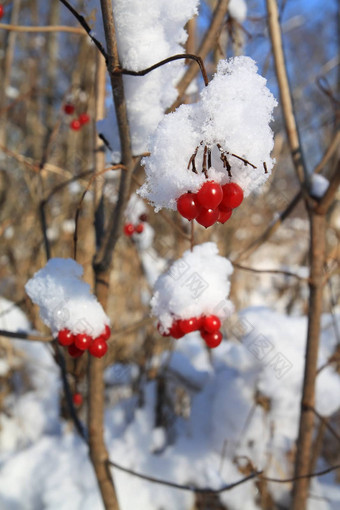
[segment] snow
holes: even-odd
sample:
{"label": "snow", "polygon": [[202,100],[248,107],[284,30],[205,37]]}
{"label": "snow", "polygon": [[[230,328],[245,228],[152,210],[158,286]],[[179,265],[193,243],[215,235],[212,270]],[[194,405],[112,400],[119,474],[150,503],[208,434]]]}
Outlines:
{"label": "snow", "polygon": [[66,328],[75,334],[86,333],[94,337],[98,337],[109,323],[109,319],[97,299],[90,291],[90,285],[82,280],[83,270],[81,265],[71,259],[53,258],[29,280],[25,286],[26,291],[32,301],[40,307],[40,316],[43,321],[52,331],[53,335],[57,335],[58,331]]}
{"label": "snow", "polygon": [[[146,380],[141,388],[144,404],[140,407],[133,392],[121,392],[139,378],[139,367],[135,364],[113,364],[105,372],[107,409],[105,419],[106,437],[110,459],[138,472],[177,483],[216,488],[244,478],[235,461],[242,465],[242,456],[248,457],[256,469],[265,468],[269,476],[283,477],[291,475],[289,456],[296,438],[302,382],[307,317],[289,317],[267,308],[252,307],[241,312],[236,323],[226,322],[226,342],[209,355],[203,347],[199,333],[188,334],[183,342],[177,342],[174,352],[149,361],[160,364],[160,372],[164,377],[166,394],[160,402],[157,397],[157,380]],[[31,387],[25,387],[23,377],[16,393],[4,403],[11,413],[1,414],[0,444],[1,448],[0,507],[10,510],[29,510],[41,508],[48,510],[104,510],[85,443],[74,433],[59,413],[60,376],[47,345],[15,340],[14,345],[23,352]],[[193,493],[154,484],[113,469],[121,510],[192,509],[194,500]],[[317,408],[325,417],[340,409],[339,376],[331,366],[320,372],[317,381]],[[258,510],[256,485],[253,480],[221,494],[220,500],[231,510]],[[0,299],[0,328],[30,331],[29,322],[23,313],[10,302]],[[322,366],[334,351],[336,343],[331,316],[324,314],[318,366]],[[328,496],[331,501],[324,506],[325,510],[335,509],[340,496],[340,489],[333,476],[313,482],[311,493]],[[286,500],[291,487],[269,483],[269,488],[276,502]],[[190,413],[180,413],[174,406],[176,390],[185,391]],[[158,407],[168,406],[163,424],[154,426]],[[286,369],[272,362],[279,353],[286,359]],[[311,499],[308,508],[318,508],[317,502]],[[268,406],[260,404],[259,396],[268,400]]]}
{"label": "snow", "polygon": [[[126,69],[137,71],[145,69],[166,58],[185,52],[183,47],[187,38],[187,34],[183,27],[197,12],[198,0],[174,1],[170,3],[166,0],[149,0],[146,10],[144,3],[139,0],[133,0],[128,3],[124,0],[113,0],[113,8],[117,38],[118,51],[121,65]],[[185,70],[184,60],[172,62],[153,71],[143,77],[123,76],[128,118],[131,131],[132,148],[135,155],[145,152],[148,136],[153,133],[164,115],[165,109],[171,105],[177,97],[176,84]],[[97,123],[97,130],[103,134],[110,144],[114,161],[120,161],[120,147],[115,113],[113,108],[109,108],[106,118]],[[97,11],[94,32],[105,47],[101,17],[98,7],[95,2],[90,1],[87,8],[87,12],[97,6]]]}
{"label": "snow", "polygon": [[324,195],[328,188],[329,184],[329,183],[328,179],[327,179],[321,175],[317,174],[313,174],[312,177],[311,181],[310,192],[311,196],[316,198],[320,198]]}
{"label": "snow", "polygon": [[[151,300],[152,315],[156,316],[165,332],[167,332],[175,319],[185,319],[207,315],[214,314],[223,319],[232,312],[232,303],[226,299],[229,293],[230,286],[229,277],[233,270],[230,262],[225,258],[218,255],[218,250],[215,243],[206,243],[194,246],[193,251],[187,250],[181,258],[175,261],[167,272],[159,277],[154,286],[154,294]],[[219,305],[223,303],[223,308]]]}
{"label": "snow", "polygon": [[147,213],[147,209],[145,204],[143,200],[133,193],[130,198],[126,207],[125,214],[126,221],[135,225],[141,222],[140,216]]}
{"label": "snow", "polygon": [[[202,90],[199,102],[195,104],[182,105],[174,112],[165,116],[158,126],[157,131],[150,138],[148,149],[151,155],[143,160],[146,173],[146,181],[138,193],[152,204],[157,212],[163,207],[176,210],[176,201],[180,195],[189,191],[196,193],[207,179],[202,171],[202,165],[204,146],[212,150],[212,166],[208,171],[208,178],[222,184],[229,182],[236,182],[242,187],[245,197],[265,183],[275,162],[269,157],[273,146],[273,134],[269,125],[276,102],[266,85],[266,80],[258,74],[255,62],[250,57],[236,57],[230,60],[220,61],[215,75],[207,87]],[[231,167],[231,178],[223,165],[220,152],[225,153]],[[191,157],[197,149],[196,159],[197,175],[188,166]],[[264,169],[264,163],[267,168],[267,174]]]}
{"label": "snow", "polygon": [[247,14],[247,6],[245,0],[230,0],[229,2],[228,9],[229,13],[232,18],[236,20],[240,23],[242,23],[245,21]]}

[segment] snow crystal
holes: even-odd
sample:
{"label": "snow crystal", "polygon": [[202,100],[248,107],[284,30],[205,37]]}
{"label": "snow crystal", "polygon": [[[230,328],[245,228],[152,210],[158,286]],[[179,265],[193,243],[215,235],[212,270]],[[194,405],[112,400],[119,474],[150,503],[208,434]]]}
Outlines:
{"label": "snow crystal", "polygon": [[[231,263],[225,258],[218,255],[217,244],[209,242],[194,247],[193,251],[187,250],[181,258],[174,262],[166,273],[160,276],[154,285],[154,294],[151,301],[152,312],[167,333],[174,319],[186,319],[203,315],[214,314],[223,319],[232,311],[232,303],[225,298],[229,295],[230,286],[229,277],[233,271]],[[220,306],[222,302],[224,306]]]}
{"label": "snow crystal", "polygon": [[32,279],[28,281],[25,287],[27,293],[34,303],[40,307],[40,316],[43,321],[52,331],[54,335],[64,328],[68,329],[74,333],[86,333],[92,336],[98,336],[103,332],[105,325],[109,325],[109,319],[94,295],[90,291],[90,285],[81,280],[84,268],[72,259],[53,258],[49,260],[45,267],[37,272]]}
{"label": "snow crystal", "polygon": [[[201,170],[205,146],[212,151],[212,166],[208,171],[208,178],[222,184],[230,181],[238,183],[243,189],[245,196],[260,186],[267,180],[274,163],[270,156],[273,145],[273,134],[269,124],[276,101],[266,85],[266,80],[258,74],[255,62],[250,57],[236,57],[230,60],[220,61],[215,76],[209,84],[201,93],[199,102],[191,105],[182,105],[173,113],[166,116],[160,123],[157,130],[151,138],[148,149],[151,155],[143,160],[146,173],[146,181],[138,193],[155,207],[156,211],[164,207],[176,210],[176,201],[180,195],[188,191],[197,192],[206,178]],[[222,151],[225,154],[231,167],[231,178],[223,165],[221,158]],[[196,166],[198,174],[194,173],[189,165],[190,157],[196,153]]]}

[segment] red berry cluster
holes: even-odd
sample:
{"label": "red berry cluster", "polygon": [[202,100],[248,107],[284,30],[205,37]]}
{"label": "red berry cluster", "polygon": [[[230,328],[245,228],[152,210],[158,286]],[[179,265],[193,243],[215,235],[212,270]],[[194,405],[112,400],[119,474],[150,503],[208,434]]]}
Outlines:
{"label": "red berry cluster", "polygon": [[[70,123],[70,128],[75,131],[79,131],[82,127],[82,126],[86,124],[90,121],[90,117],[87,113],[83,113],[79,115],[77,119],[73,119]],[[75,111],[75,106],[71,103],[66,103],[63,108],[65,114],[69,115],[73,115]]]}
{"label": "red berry cluster", "polygon": [[58,333],[58,343],[62,346],[68,348],[68,352],[72,358],[79,358],[87,349],[92,356],[99,358],[103,357],[106,353],[108,349],[107,342],[111,333],[109,326],[107,324],[103,333],[99,337],[94,338],[85,333],[73,334],[70,330],[66,329],[60,330]]}
{"label": "red berry cluster", "polygon": [[136,226],[132,223],[126,223],[124,226],[123,230],[125,235],[129,237],[131,237],[134,233],[139,234],[141,234],[144,230],[144,225],[143,223],[147,221],[147,215],[144,213],[139,216],[140,224],[139,222]]}
{"label": "red berry cluster", "polygon": [[213,348],[217,347],[221,342],[223,337],[220,331],[221,323],[220,319],[215,315],[209,315],[207,316],[195,317],[188,319],[178,319],[174,321],[168,333],[162,332],[160,324],[158,324],[158,330],[163,337],[171,336],[176,339],[182,338],[186,334],[196,331],[200,331],[201,336],[206,343],[208,347]]}
{"label": "red berry cluster", "polygon": [[4,7],[1,3],[0,6],[0,18],[1,20],[4,15]]}
{"label": "red berry cluster", "polygon": [[232,215],[232,210],[240,205],[243,200],[243,190],[237,183],[227,183],[223,186],[213,181],[206,181],[196,194],[189,192],[180,196],[177,201],[177,210],[183,217],[189,220],[195,220],[200,224],[206,228],[217,222],[224,224]]}

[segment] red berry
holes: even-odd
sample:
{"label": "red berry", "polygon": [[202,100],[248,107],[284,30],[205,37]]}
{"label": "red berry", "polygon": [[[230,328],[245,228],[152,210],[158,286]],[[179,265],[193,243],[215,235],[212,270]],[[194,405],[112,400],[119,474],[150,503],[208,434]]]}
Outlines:
{"label": "red berry", "polygon": [[74,393],[72,397],[73,404],[78,407],[82,405],[83,401],[83,395],[82,397],[81,393],[77,392],[78,393]]}
{"label": "red berry", "polygon": [[190,193],[185,193],[178,198],[177,203],[177,209],[180,214],[185,218],[189,220],[189,221],[195,219],[199,213],[202,208],[197,204],[196,199],[196,194]]}
{"label": "red berry", "polygon": [[212,225],[218,220],[219,216],[219,210],[217,209],[202,209],[198,216],[196,217],[196,221],[200,224],[206,228],[207,228]]}
{"label": "red berry", "polygon": [[110,338],[111,334],[111,330],[109,326],[107,325],[105,325],[105,329],[103,333],[100,336],[106,341]]}
{"label": "red berry", "polygon": [[197,330],[198,328],[198,321],[196,317],[192,317],[194,318],[186,319],[182,319],[178,321],[178,324],[181,331],[185,334],[187,334]]}
{"label": "red berry", "polygon": [[144,225],[141,223],[140,223],[135,227],[135,231],[137,234],[141,234],[142,233],[144,229]]}
{"label": "red berry", "polygon": [[90,346],[93,340],[93,339],[91,336],[84,333],[76,334],[74,343],[77,348],[84,351],[85,350],[87,350]]}
{"label": "red berry", "polygon": [[237,208],[242,202],[243,200],[243,191],[241,187],[237,184],[235,183],[227,183],[222,187],[223,193],[223,197],[221,202],[222,206],[223,207]]}
{"label": "red berry", "polygon": [[70,115],[72,115],[73,114],[75,110],[75,106],[74,105],[70,103],[66,103],[63,108],[65,113],[65,114]]}
{"label": "red berry", "polygon": [[203,322],[204,318],[205,317],[201,316],[197,318],[197,330],[201,330],[203,327]]}
{"label": "red berry", "polygon": [[94,339],[89,349],[89,353],[93,356],[99,358],[103,357],[106,353],[108,349],[108,347],[106,341],[101,337],[99,337]]}
{"label": "red berry", "polygon": [[134,233],[135,229],[133,224],[131,223],[129,223],[124,225],[124,234],[129,237]]}
{"label": "red berry", "polygon": [[4,15],[4,7],[1,3],[0,6],[0,20]]}
{"label": "red berry", "polygon": [[212,333],[218,331],[221,326],[221,322],[219,318],[215,315],[211,315],[209,316],[205,316],[202,323],[202,329],[207,332]]}
{"label": "red berry", "polygon": [[68,352],[70,356],[74,358],[78,358],[83,355],[84,351],[84,350],[79,349],[75,344],[73,344],[68,347]]}
{"label": "red berry", "polygon": [[66,329],[64,329],[58,332],[58,343],[63,346],[69,346],[73,344],[75,339],[74,335],[72,334],[70,330]]}
{"label": "red berry", "polygon": [[90,121],[90,117],[87,113],[83,113],[79,115],[78,119],[81,125],[83,125],[89,122]]}
{"label": "red berry", "polygon": [[179,321],[177,320],[175,321],[174,321],[170,329],[170,336],[171,336],[176,339],[182,338],[184,335],[184,334],[179,325]]}
{"label": "red berry", "polygon": [[212,181],[206,181],[200,189],[197,194],[197,201],[200,205],[206,209],[216,209],[222,200],[223,194],[222,188],[219,184]]}
{"label": "red berry", "polygon": [[220,331],[216,331],[212,333],[211,333],[204,331],[205,332],[201,332],[201,335],[208,347],[213,348],[217,347],[222,342],[222,338],[223,338],[222,334]]}
{"label": "red berry", "polygon": [[170,336],[170,332],[166,333],[165,332],[163,329],[163,328],[159,322],[157,325],[157,329],[160,335],[164,337],[168,337]]}
{"label": "red berry", "polygon": [[74,119],[70,124],[70,128],[73,130],[78,131],[81,129],[81,124],[78,119]]}
{"label": "red berry", "polygon": [[139,216],[139,220],[142,222],[146,222],[148,219],[148,217],[146,213],[144,213]]}
{"label": "red berry", "polygon": [[223,224],[231,217],[232,213],[232,209],[230,207],[229,210],[225,211],[223,210],[219,210],[219,214],[218,221],[219,223]]}

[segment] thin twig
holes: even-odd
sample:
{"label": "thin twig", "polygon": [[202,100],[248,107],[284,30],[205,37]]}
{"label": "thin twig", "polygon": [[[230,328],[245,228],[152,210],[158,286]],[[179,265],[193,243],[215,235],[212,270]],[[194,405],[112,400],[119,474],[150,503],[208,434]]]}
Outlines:
{"label": "thin twig", "polygon": [[16,339],[32,341],[36,341],[40,342],[47,343],[51,342],[54,339],[50,336],[46,336],[36,335],[30,333],[20,332],[13,332],[5,330],[0,330],[0,336]]}
{"label": "thin twig", "polygon": [[250,256],[257,249],[275,233],[284,221],[291,213],[299,203],[302,197],[302,193],[298,192],[291,201],[285,209],[273,220],[262,234],[256,239],[250,243],[248,247],[244,249],[241,253],[237,255],[237,260],[240,260]]}
{"label": "thin twig", "polygon": [[135,76],[144,76],[150,72],[170,62],[182,59],[191,60],[195,61],[198,65],[202,75],[205,85],[207,86],[209,82],[206,70],[203,61],[201,57],[193,54],[186,53],[184,54],[180,54],[174,55],[163,60],[158,62],[155,64],[143,70],[139,71],[134,71],[119,67],[113,69],[111,74],[121,74]]}
{"label": "thin twig", "polygon": [[78,21],[80,24],[82,26],[98,49],[102,54],[105,58],[107,58],[107,54],[105,50],[101,44],[92,34],[92,30],[90,26],[88,24],[83,16],[77,12],[67,0],[59,0],[72,14]]}
{"label": "thin twig", "polygon": [[50,32],[63,32],[77,34],[82,35],[86,35],[86,31],[84,29],[75,27],[63,26],[56,25],[54,26],[26,26],[7,24],[0,23],[0,30],[3,29],[8,31],[23,32],[27,33]]}
{"label": "thin twig", "polygon": [[295,170],[301,186],[304,191],[306,185],[309,181],[308,172],[303,157],[301,144],[296,121],[287,71],[283,49],[281,29],[279,18],[279,12],[276,0],[266,0],[268,16],[268,24],[274,59],[277,79],[278,81],[282,111],[285,123],[288,140]]}
{"label": "thin twig", "polygon": [[190,485],[184,485],[145,475],[129,469],[124,467],[111,460],[107,463],[113,467],[134,476],[150,482],[155,483],[174,488],[182,490],[189,491],[196,493],[203,493],[218,494],[232,489],[246,482],[255,478],[261,474],[261,471],[257,471],[241,479],[236,482],[226,485],[218,489],[205,488],[201,488]]}
{"label": "thin twig", "polygon": [[340,184],[340,161],[339,161],[332,177],[331,177],[329,185],[324,195],[321,199],[319,203],[316,207],[316,214],[324,214],[327,212],[333,201],[336,193]]}
{"label": "thin twig", "polygon": [[233,266],[239,269],[251,272],[258,273],[263,273],[276,274],[284,276],[294,277],[302,281],[307,282],[309,281],[309,279],[292,272],[283,270],[263,269],[257,269],[245,266],[242,265],[235,262],[232,262]]}
{"label": "thin twig", "polygon": [[77,250],[78,230],[78,223],[79,217],[81,210],[82,204],[86,194],[89,190],[96,178],[102,175],[111,170],[117,170],[119,169],[126,170],[126,166],[119,164],[109,167],[102,170],[93,174],[86,187],[82,195],[77,207],[75,215],[75,226],[73,239],[74,241],[74,252],[73,257],[75,261],[77,258]]}
{"label": "thin twig", "polygon": [[82,438],[87,442],[87,432],[83,424],[80,420],[76,411],[73,403],[72,394],[68,380],[67,375],[66,365],[64,357],[56,341],[54,346],[57,365],[60,367],[62,381],[67,405],[70,413],[71,418],[75,425],[77,431]]}
{"label": "thin twig", "polygon": [[142,327],[147,326],[152,323],[154,319],[150,317],[146,317],[132,324],[123,327],[118,330],[112,332],[109,341],[109,343],[113,343],[114,340],[116,340],[122,336],[124,336],[134,332]]}
{"label": "thin twig", "polygon": [[[203,61],[215,45],[223,25],[225,16],[226,16],[229,4],[229,0],[219,0],[218,2],[208,29],[207,30],[204,36],[201,44],[197,52],[197,54]],[[191,64],[177,86],[178,94],[178,98],[167,111],[168,112],[173,111],[181,104],[183,95],[192,81],[195,77],[198,71],[197,67],[193,64]]]}
{"label": "thin twig", "polygon": [[329,422],[328,424],[327,418],[323,417],[315,408],[314,406],[305,405],[306,408],[312,410],[313,412],[318,418],[321,422],[325,424],[326,427],[329,431],[335,438],[336,440],[340,442],[340,436],[332,426]]}

